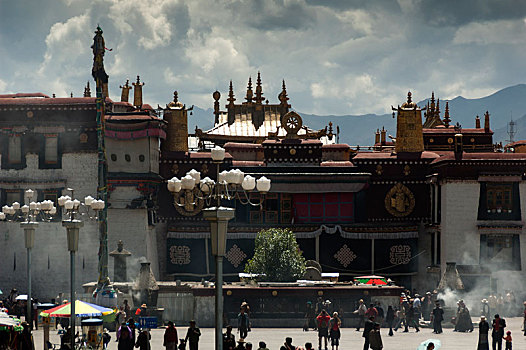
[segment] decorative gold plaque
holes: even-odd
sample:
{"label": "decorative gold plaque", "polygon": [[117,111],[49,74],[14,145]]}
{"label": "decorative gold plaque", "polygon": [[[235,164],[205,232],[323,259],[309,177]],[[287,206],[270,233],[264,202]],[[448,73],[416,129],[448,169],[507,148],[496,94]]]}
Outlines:
{"label": "decorative gold plaque", "polygon": [[385,207],[388,212],[392,215],[398,217],[403,217],[409,215],[413,210],[415,206],[415,199],[413,194],[407,187],[400,183],[398,183],[390,189],[385,198]]}

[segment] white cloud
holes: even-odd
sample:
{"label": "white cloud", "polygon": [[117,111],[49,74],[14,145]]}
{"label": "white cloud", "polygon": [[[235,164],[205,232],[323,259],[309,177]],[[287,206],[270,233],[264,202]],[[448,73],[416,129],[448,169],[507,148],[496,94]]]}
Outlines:
{"label": "white cloud", "polygon": [[[484,17],[484,22],[465,22],[457,27],[450,21],[437,21],[445,24],[439,27],[428,22],[429,13],[418,13],[426,7],[422,0],[400,0],[396,3],[382,4],[379,0],[364,2],[364,6],[358,8],[354,3],[294,0],[275,0],[262,2],[254,0],[209,1],[205,0],[154,0],[147,2],[132,0],[99,0],[92,2],[77,0],[64,0],[53,14],[44,12],[51,6],[42,6],[41,12],[27,13],[48,32],[44,44],[34,45],[35,36],[26,34],[32,30],[26,26],[3,28],[8,11],[0,13],[0,54],[4,65],[0,75],[0,88],[17,92],[34,90],[66,97],[72,90],[77,97],[91,76],[92,55],[90,47],[96,25],[100,23],[108,46],[114,50],[105,55],[106,70],[110,76],[110,92],[117,97],[118,86],[139,75],[146,84],[144,89],[145,99],[152,105],[163,105],[171,100],[173,90],[178,90],[181,100],[188,105],[195,104],[203,108],[212,107],[211,93],[217,89],[222,93],[222,106],[228,91],[228,83],[232,78],[238,103],[243,97],[248,77],[261,71],[265,96],[274,103],[281,88],[281,80],[285,79],[293,108],[306,113],[333,114],[386,113],[390,107],[404,101],[408,90],[413,91],[416,100],[428,97],[433,89],[440,98],[454,97],[458,94],[468,97],[477,97],[503,87],[523,82],[525,26],[522,18]],[[434,13],[433,18],[441,18],[449,13]]]}
{"label": "white cloud", "polygon": [[0,91],[5,91],[7,88],[7,83],[4,81],[0,79]]}

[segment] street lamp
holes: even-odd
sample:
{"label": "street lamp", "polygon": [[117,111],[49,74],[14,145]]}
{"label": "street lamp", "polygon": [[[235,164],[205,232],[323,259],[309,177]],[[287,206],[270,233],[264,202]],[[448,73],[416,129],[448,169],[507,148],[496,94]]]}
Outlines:
{"label": "street lamp", "polygon": [[30,203],[22,206],[18,202],[14,202],[11,206],[6,205],[2,207],[2,212],[0,212],[0,220],[16,221],[20,221],[20,226],[24,231],[24,237],[25,247],[27,251],[27,282],[26,321],[32,329],[32,293],[31,260],[31,251],[34,246],[35,236],[35,231],[38,226],[38,220],[45,221],[51,220],[53,215],[57,213],[53,202],[49,200],[45,200],[41,202],[33,202],[34,192],[32,189],[25,190],[24,197],[26,203]]}
{"label": "street lamp", "polygon": [[61,196],[58,200],[58,205],[64,208],[66,218],[62,222],[62,226],[66,228],[67,234],[67,244],[70,255],[70,277],[71,283],[70,287],[71,299],[70,307],[71,313],[70,318],[71,338],[71,349],[75,349],[75,329],[76,323],[75,304],[76,300],[75,293],[75,254],[78,249],[80,227],[81,228],[85,223],[76,217],[87,216],[91,219],[97,219],[99,211],[105,208],[105,201],[95,199],[90,196],[85,197],[83,202],[74,198],[74,190],[70,188],[67,190],[71,192],[71,196]]}
{"label": "street lamp", "polygon": [[[175,177],[167,181],[167,187],[174,197],[174,205],[182,207],[198,205],[199,201],[205,202],[208,208],[203,210],[203,217],[210,222],[211,229],[210,233],[212,254],[215,258],[215,314],[216,318],[215,325],[215,350],[223,350],[222,330],[223,326],[223,294],[222,290],[223,278],[223,258],[226,252],[226,245],[228,221],[235,216],[235,209],[221,206],[221,199],[237,199],[243,204],[248,204],[262,207],[264,196],[270,189],[271,181],[264,176],[256,180],[252,175],[245,175],[240,169],[219,172],[220,166],[224,161],[226,151],[222,148],[217,146],[211,150],[211,157],[217,168],[216,182],[208,177],[201,179],[201,174],[194,169],[190,171],[180,179]],[[253,202],[250,198],[249,192],[258,192],[262,194],[258,202]]]}

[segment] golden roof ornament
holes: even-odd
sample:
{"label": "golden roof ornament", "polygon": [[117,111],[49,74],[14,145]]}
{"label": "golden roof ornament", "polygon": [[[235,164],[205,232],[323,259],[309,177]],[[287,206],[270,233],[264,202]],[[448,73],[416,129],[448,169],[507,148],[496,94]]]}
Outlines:
{"label": "golden roof ornament", "polygon": [[129,80],[127,79],[125,84],[122,86],[119,87],[122,89],[121,94],[121,102],[129,102],[129,90],[133,88],[129,85]]}
{"label": "golden roof ornament", "polygon": [[449,113],[449,109],[448,102],[447,100],[446,104],[444,117],[443,121],[446,128],[450,128],[449,127],[451,121]]}
{"label": "golden roof ornament", "polygon": [[233,84],[231,79],[230,81],[229,90],[229,94],[227,100],[228,101],[230,106],[232,106],[234,105],[234,101],[236,100],[233,89]]}
{"label": "golden roof ornament", "polygon": [[262,92],[262,87],[260,73],[258,70],[257,82],[256,87],[256,93],[255,102],[259,104],[261,104],[264,100],[264,98]]}
{"label": "golden roof ornament", "polygon": [[178,92],[176,89],[173,94],[173,101],[167,104],[167,108],[175,109],[176,108],[184,108],[184,104],[179,101],[178,100]]}
{"label": "golden roof ornament", "polygon": [[88,80],[86,87],[85,86],[83,97],[91,97],[91,94],[89,81]]}
{"label": "golden roof ornament", "polygon": [[246,98],[245,98],[247,103],[252,103],[253,101],[253,97],[252,84],[251,77],[249,77],[249,79],[247,89]]}
{"label": "golden roof ornament", "polygon": [[407,102],[406,102],[400,107],[408,109],[411,108],[415,108],[417,107],[415,103],[412,102],[412,94],[409,90],[407,97]]}

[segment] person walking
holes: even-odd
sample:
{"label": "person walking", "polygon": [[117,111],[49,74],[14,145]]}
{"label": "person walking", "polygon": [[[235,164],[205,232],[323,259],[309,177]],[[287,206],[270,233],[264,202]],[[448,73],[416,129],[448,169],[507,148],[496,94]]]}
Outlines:
{"label": "person walking", "polygon": [[407,311],[406,316],[407,320],[406,325],[404,332],[409,332],[408,328],[411,326],[415,328],[416,332],[419,332],[418,322],[414,307],[412,302],[410,301]]}
{"label": "person walking", "polygon": [[320,350],[322,349],[321,345],[322,343],[322,337],[324,340],[325,350],[328,350],[327,345],[329,333],[329,327],[330,317],[324,309],[322,309],[321,313],[318,315],[317,320],[318,333],[319,347]]}
{"label": "person walking", "polygon": [[249,323],[249,317],[247,313],[246,314],[245,309],[241,308],[239,313],[238,316],[238,331],[240,334],[240,338],[246,339],[248,335]]}
{"label": "person walking", "polygon": [[333,312],[333,316],[330,320],[329,325],[329,335],[330,337],[332,350],[338,350],[339,346],[339,340],[341,336],[340,330],[341,324],[341,320],[340,320],[337,312]]}
{"label": "person walking", "polygon": [[394,331],[396,331],[403,325],[407,329],[407,325],[406,312],[408,308],[408,304],[406,300],[404,300],[401,305],[399,310],[398,310],[396,314],[398,319],[394,328]]}
{"label": "person walking", "polygon": [[389,336],[393,336],[393,322],[394,324],[395,313],[393,307],[390,305],[389,305],[387,310],[386,317],[386,323],[389,328],[389,332],[388,334]]}
{"label": "person walking", "polygon": [[486,316],[481,316],[479,324],[479,337],[477,350],[489,350],[489,338],[488,340],[489,328],[490,328],[489,324],[486,320]]}
{"label": "person walking", "polygon": [[502,340],[504,335],[504,331],[506,326],[506,321],[502,318],[500,318],[499,314],[496,314],[494,319],[492,323],[492,348],[493,350],[497,350],[498,346],[498,350],[502,350]]}
{"label": "person walking", "polygon": [[151,336],[148,330],[146,329],[142,329],[144,330],[141,330],[137,338],[137,340],[135,344],[135,348],[139,348],[139,350],[150,350],[150,342]]}
{"label": "person walking", "polygon": [[165,346],[166,350],[176,350],[177,347],[178,337],[177,331],[172,321],[169,321],[166,329],[164,335],[164,339],[163,346]]}
{"label": "person walking", "polygon": [[359,331],[363,323],[364,325],[365,319],[365,314],[367,310],[367,308],[364,303],[363,299],[360,299],[358,308],[352,313],[358,314],[359,318],[358,325],[356,329],[356,331]]}
{"label": "person walking", "polygon": [[383,345],[380,332],[380,324],[375,322],[373,330],[370,331],[369,338],[370,348],[373,350],[381,350],[383,347]]}
{"label": "person walking", "polygon": [[370,341],[370,333],[374,328],[374,321],[373,323],[374,317],[372,316],[370,316],[368,320],[365,322],[364,329],[362,336],[364,338],[364,343],[363,350],[367,350],[369,349]]}
{"label": "person walking", "polygon": [[199,337],[201,336],[200,328],[196,327],[196,321],[192,320],[189,322],[190,326],[187,331],[186,337],[185,338],[185,342],[189,343],[189,350],[198,350]]}
{"label": "person walking", "polygon": [[235,349],[236,345],[235,336],[232,332],[233,327],[231,325],[227,325],[226,329],[226,333],[223,334],[223,349],[226,350],[231,350]]}
{"label": "person walking", "polygon": [[442,326],[443,316],[444,312],[440,305],[440,302],[437,301],[435,304],[435,308],[432,310],[433,326],[433,333],[437,334],[441,334],[443,332],[442,330]]}

